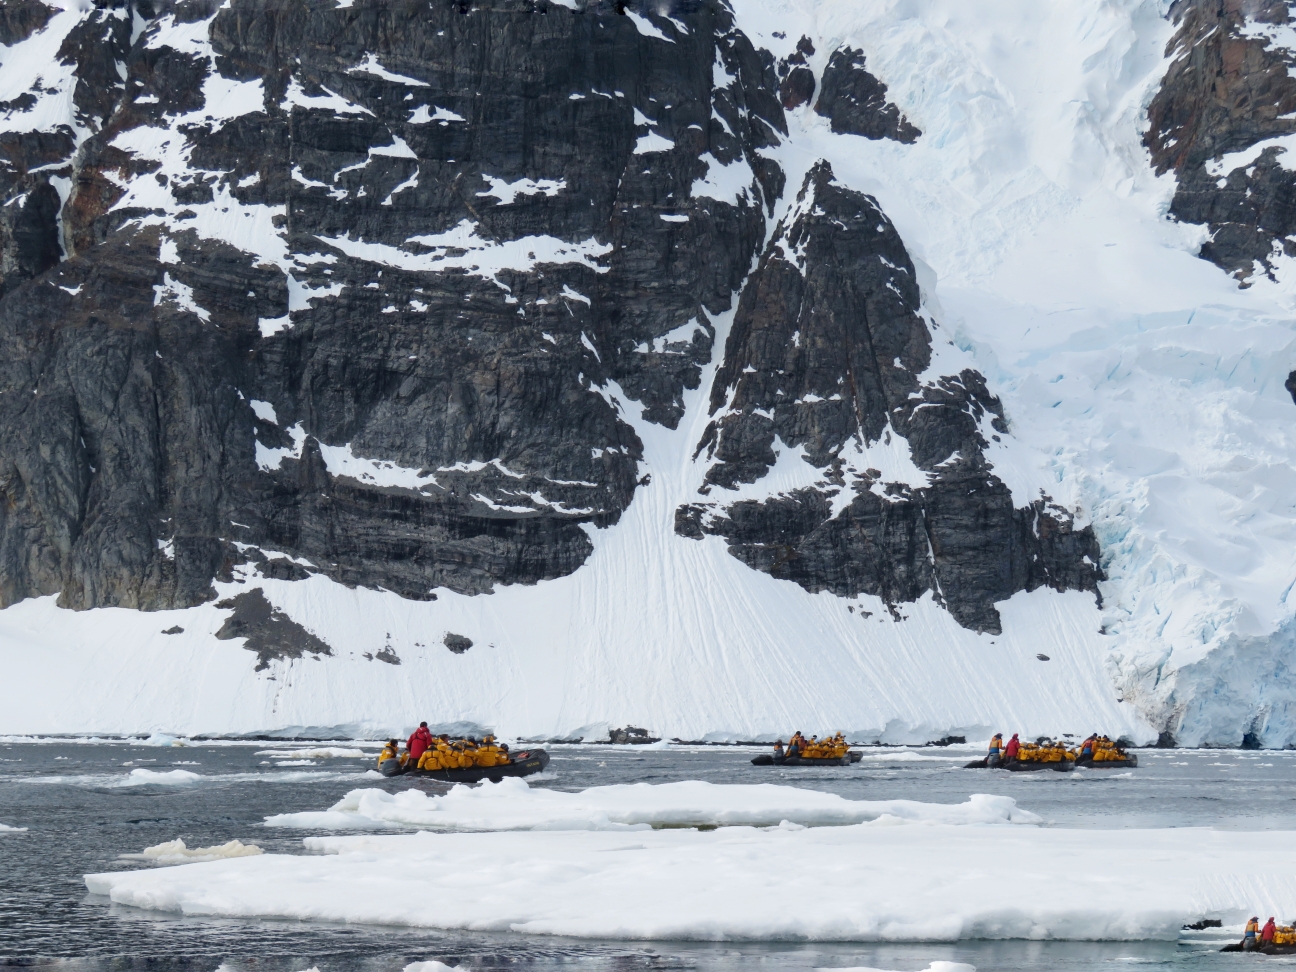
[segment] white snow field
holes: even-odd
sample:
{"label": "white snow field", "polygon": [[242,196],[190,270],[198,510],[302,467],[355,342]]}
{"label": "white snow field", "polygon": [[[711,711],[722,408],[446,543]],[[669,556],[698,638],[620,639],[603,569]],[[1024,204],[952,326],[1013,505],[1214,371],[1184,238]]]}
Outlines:
{"label": "white snow field", "polygon": [[736,826],[775,826],[785,822],[801,826],[836,826],[878,820],[958,824],[1042,824],[1042,818],[1017,806],[1013,798],[976,793],[958,805],[929,804],[910,800],[858,801],[825,792],[772,784],[718,785],[703,781],[684,781],[656,785],[644,783],[592,787],[578,793],[531,787],[521,778],[505,778],[497,784],[485,782],[476,788],[458,784],[442,797],[411,788],[395,793],[370,788],[353,790],[327,811],[279,814],[266,818],[266,826],[334,830],[402,828],[467,831],[535,830],[644,830],[661,827]]}
{"label": "white snow field", "polygon": [[1176,939],[1184,922],[1211,916],[1233,923],[1253,913],[1286,914],[1296,898],[1296,845],[1277,834],[1226,833],[1194,828],[1107,831],[906,823],[889,817],[865,824],[807,829],[790,823],[773,828],[729,827],[710,832],[674,829],[630,833],[565,831],[307,837],[307,856],[272,854],[161,869],[86,875],[86,888],[122,905],[194,915],[275,917],[619,939],[931,941],[983,938],[1105,940]]}
{"label": "white snow field", "polygon": [[[52,598],[27,600],[0,613],[0,732],[94,732],[403,734],[415,720],[490,726],[508,735],[541,738],[597,737],[609,725],[646,725],[665,737],[731,739],[842,729],[854,738],[915,743],[953,733],[984,739],[994,730],[1126,734],[1144,743],[1169,727],[1182,744],[1237,744],[1246,730],[1275,747],[1296,741],[1295,683],[1285,662],[1296,642],[1289,592],[1296,581],[1294,406],[1282,383],[1296,359],[1291,276],[1243,289],[1196,255],[1203,231],[1164,219],[1174,181],[1154,178],[1140,140],[1172,31],[1165,0],[1042,3],[1030,0],[732,0],[740,29],[781,57],[806,33],[814,42],[816,75],[840,43],[860,48],[891,99],[924,134],[912,145],[835,134],[809,107],[789,113],[790,135],[772,154],[788,174],[789,200],[813,161],[828,158],[839,181],[875,195],[917,261],[937,352],[932,369],[979,368],[1002,399],[1013,434],[988,455],[1020,504],[1046,493],[1093,525],[1104,552],[1103,608],[1085,593],[1024,592],[1001,604],[1003,636],[967,632],[928,597],[892,617],[877,599],[815,595],[742,566],[715,536],[696,542],[673,534],[674,508],[694,498],[705,469],[691,457],[704,428],[713,361],[676,432],[641,422],[637,405],[611,383],[606,390],[645,441],[644,485],[616,527],[590,531],[595,553],[573,576],[472,597],[442,592],[436,602],[411,602],[385,591],[351,590],[320,577],[293,583],[253,577],[273,604],[334,645],[334,658],[275,661],[261,674],[239,642],[213,640],[227,613],[208,605],[177,612],[60,611]],[[214,217],[204,229],[283,260],[274,228],[250,218],[267,238]],[[1111,890],[1150,928],[1190,899],[1186,883],[1157,892],[1169,910],[1154,913],[1127,893],[1142,877]],[[1004,923],[1058,928],[1046,894]],[[901,911],[876,922],[825,916],[824,930],[907,928]],[[1116,912],[1073,898],[1075,927],[1106,928]],[[750,835],[750,847],[818,846],[824,835]],[[808,472],[786,461],[757,490],[787,490]],[[743,192],[744,179],[714,170],[698,194]],[[959,841],[1063,840],[1052,835],[962,832]],[[581,919],[515,912],[507,920],[578,929]],[[471,637],[474,648],[455,656],[439,644],[448,631]],[[513,837],[453,838],[440,846],[470,849]],[[277,858],[210,866],[219,868],[288,868]],[[387,645],[402,659],[398,667],[364,659]],[[952,917],[993,933],[997,916]],[[292,867],[346,868],[350,855]],[[779,926],[774,909],[744,931]],[[1027,862],[995,859],[993,875]],[[714,321],[722,349],[730,317]],[[221,598],[248,588],[217,584]],[[660,927],[687,927],[683,912]]]}

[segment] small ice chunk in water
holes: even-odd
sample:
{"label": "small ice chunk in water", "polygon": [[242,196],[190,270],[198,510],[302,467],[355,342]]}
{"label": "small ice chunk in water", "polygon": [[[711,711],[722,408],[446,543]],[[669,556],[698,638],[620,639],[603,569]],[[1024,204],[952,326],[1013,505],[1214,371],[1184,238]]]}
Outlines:
{"label": "small ice chunk in water", "polygon": [[256,844],[244,844],[236,839],[228,841],[224,844],[190,849],[182,838],[148,847],[141,854],[123,854],[118,857],[127,860],[141,860],[160,865],[167,866],[261,855],[264,851]]}
{"label": "small ice chunk in water", "polygon": [[0,833],[13,833],[26,832],[28,828],[11,826],[0,823]]}

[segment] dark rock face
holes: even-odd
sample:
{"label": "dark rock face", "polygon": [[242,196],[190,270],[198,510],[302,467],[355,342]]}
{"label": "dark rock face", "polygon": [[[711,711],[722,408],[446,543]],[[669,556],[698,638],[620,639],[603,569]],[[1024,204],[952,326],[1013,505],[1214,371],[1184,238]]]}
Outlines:
{"label": "dark rock face", "polygon": [[[211,579],[243,577],[242,563],[287,580],[310,571],[423,599],[437,586],[470,593],[575,571],[592,549],[582,524],[612,525],[634,496],[641,444],[598,390],[615,380],[652,420],[673,428],[712,348],[711,316],[726,309],[764,235],[764,213],[783,189],[778,166],[755,154],[785,130],[771,56],[754,50],[719,4],[692,5],[681,25],[645,12],[649,33],[609,4],[581,11],[521,0],[482,6],[404,2],[333,6],[248,0],[225,4],[194,1],[160,7],[124,2],[91,14],[68,37],[87,131],[62,214],[66,261],[56,267],[48,183],[7,207],[6,280],[34,278],[0,301],[0,491],[0,603],[58,591],[65,607],[180,608],[211,597]],[[16,171],[72,155],[70,140],[49,149],[39,137],[9,145]],[[716,189],[708,180],[735,167],[748,173],[745,189]],[[92,90],[114,55],[126,64],[126,79]],[[132,17],[152,19],[131,45]],[[11,12],[8,30],[36,29],[27,22]],[[119,49],[99,43],[106,22]]]}
{"label": "dark rock face", "polygon": [[455,654],[461,654],[465,652],[473,646],[473,641],[468,637],[453,633],[447,633],[443,640],[445,647]]}
{"label": "dark rock face", "polygon": [[[795,204],[779,226],[742,294],[711,400],[714,420],[700,444],[715,461],[706,476],[710,500],[677,510],[676,532],[696,539],[708,533],[726,537],[733,555],[750,566],[816,591],[827,590],[844,597],[865,593],[881,597],[898,616],[898,606],[930,592],[967,628],[998,633],[1001,623],[993,602],[1042,586],[1097,591],[1099,550],[1091,529],[1076,530],[1068,513],[1041,500],[1015,510],[1010,493],[983,457],[988,438],[1007,433],[1000,404],[975,371],[920,380],[933,360],[912,261],[893,227],[872,198],[836,184],[829,166],[821,161],[808,175]],[[725,503],[724,490],[761,480],[784,452],[797,452],[810,484],[764,499]],[[913,460],[907,481],[893,481],[869,464],[909,452]]]}
{"label": "dark rock face", "polygon": [[816,84],[815,77],[807,62],[807,58],[814,55],[815,51],[813,44],[808,37],[803,36],[799,41],[793,54],[780,63],[778,70],[780,79],[779,92],[781,103],[786,110],[791,110],[808,103],[813,97]]}
{"label": "dark rock face", "polygon": [[834,51],[824,71],[815,112],[829,119],[833,132],[861,135],[873,139],[889,138],[906,143],[913,143],[921,134],[886,97],[887,87],[865,69],[865,58],[862,51],[844,46]]}
{"label": "dark rock face", "polygon": [[[1296,173],[1283,165],[1296,166],[1296,160],[1278,147],[1262,147],[1265,140],[1296,132],[1296,82],[1288,70],[1296,65],[1296,55],[1273,42],[1274,28],[1286,28],[1293,20],[1286,3],[1236,0],[1175,0],[1169,15],[1179,27],[1166,53],[1174,59],[1148,111],[1151,126],[1145,138],[1158,173],[1173,171],[1179,183],[1169,213],[1181,221],[1209,225],[1212,236],[1199,253],[1243,282],[1256,273],[1272,274],[1275,254],[1296,255]],[[1253,148],[1257,151],[1229,162],[1224,157]]]}
{"label": "dark rock face", "polygon": [[[684,536],[723,535],[743,563],[814,590],[879,594],[893,609],[930,591],[967,627],[998,631],[994,601],[1040,585],[1095,590],[1095,539],[1044,499],[1017,509],[983,453],[1006,429],[999,403],[976,372],[925,376],[934,357],[911,259],[875,200],[834,184],[827,165],[817,166],[767,246],[766,223],[787,187],[770,150],[787,134],[784,111],[815,99],[809,39],[783,64],[751,45],[720,0],[679,3],[668,18],[645,6],[592,2],[577,10],[540,0],[445,3],[363,0],[341,7],[298,0],[106,0],[84,14],[25,1],[0,8],[0,33],[13,52],[40,30],[62,30],[59,92],[43,80],[10,106],[0,144],[0,605],[57,592],[62,607],[182,608],[215,598],[213,580],[249,586],[220,605],[233,613],[217,637],[243,639],[260,660],[330,653],[327,643],[271,605],[257,579],[296,581],[315,575],[431,601],[439,588],[471,594],[573,573],[593,549],[587,530],[615,525],[641,483],[642,442],[610,397],[638,402],[642,419],[675,430],[714,353],[715,321],[741,295],[711,399],[706,495],[675,514]],[[911,142],[918,136],[855,50],[833,52],[814,106],[838,131]],[[762,481],[787,449],[805,455],[803,484],[770,498],[726,502],[726,490]],[[65,122],[26,132],[12,122],[60,92],[73,92]],[[461,654],[473,641],[448,633],[444,647]]]}
{"label": "dark rock face", "polygon": [[332,655],[330,646],[287,615],[271,605],[261,588],[254,588],[218,604],[217,607],[232,608],[233,613],[216,633],[215,638],[222,640],[246,638],[243,647],[258,654],[257,672],[268,668],[272,659],[300,658],[305,654]]}

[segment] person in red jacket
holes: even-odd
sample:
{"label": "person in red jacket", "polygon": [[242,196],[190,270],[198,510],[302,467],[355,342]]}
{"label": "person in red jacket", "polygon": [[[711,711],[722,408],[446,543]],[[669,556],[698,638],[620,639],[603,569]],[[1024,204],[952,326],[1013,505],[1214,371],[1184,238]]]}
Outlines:
{"label": "person in red jacket", "polygon": [[1260,939],[1262,944],[1272,944],[1275,933],[1275,920],[1273,916],[1270,916],[1261,931]]}
{"label": "person in red jacket", "polygon": [[424,720],[409,738],[407,743],[408,759],[407,766],[416,767],[421,756],[432,744],[432,736]]}
{"label": "person in red jacket", "polygon": [[1004,753],[1004,759],[1009,760],[1016,759],[1019,751],[1020,745],[1017,733],[1014,733],[1006,746]]}

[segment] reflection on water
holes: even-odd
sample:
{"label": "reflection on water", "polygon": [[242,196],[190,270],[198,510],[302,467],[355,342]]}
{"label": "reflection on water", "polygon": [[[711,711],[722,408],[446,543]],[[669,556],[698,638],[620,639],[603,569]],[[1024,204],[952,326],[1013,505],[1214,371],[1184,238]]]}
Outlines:
{"label": "reflection on water", "polygon": [[[123,743],[93,744],[0,742],[0,823],[29,829],[0,835],[0,966],[38,966],[90,972],[214,972],[223,962],[228,972],[399,972],[407,963],[432,959],[475,968],[514,966],[548,970],[795,970],[862,966],[915,972],[941,960],[969,963],[981,970],[1222,969],[1255,958],[1218,954],[1219,933],[1190,932],[1178,943],[963,942],[948,945],[619,943],[504,934],[440,933],[406,928],[178,917],[117,907],[85,893],[82,874],[140,865],[117,856],[180,837],[192,848],[238,839],[277,852],[301,853],[301,833],[263,828],[260,821],[269,814],[325,809],[355,786],[416,787],[443,793],[441,783],[375,780],[368,759],[315,757],[315,766],[283,766],[255,744],[159,748]],[[1144,752],[1134,773],[1013,774],[960,769],[972,753],[959,749],[926,749],[911,759],[892,751],[867,751],[867,759],[849,769],[752,767],[748,750],[721,747],[651,751],[592,747],[553,747],[551,769],[534,784],[569,790],[609,782],[774,782],[829,790],[854,799],[907,799],[957,804],[976,791],[1008,795],[1058,826],[1093,828],[1169,826],[1296,830],[1296,754],[1213,751]],[[430,902],[410,902],[411,909],[436,907]]]}

